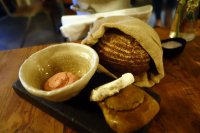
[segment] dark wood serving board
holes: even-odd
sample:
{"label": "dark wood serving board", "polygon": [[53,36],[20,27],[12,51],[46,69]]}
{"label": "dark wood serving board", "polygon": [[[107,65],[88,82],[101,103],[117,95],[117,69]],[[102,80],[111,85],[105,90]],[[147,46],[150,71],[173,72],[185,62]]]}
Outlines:
{"label": "dark wood serving board", "polygon": [[[26,91],[19,80],[14,83],[13,88],[17,94],[39,108],[55,118],[65,124],[69,126],[77,131],[81,133],[113,133],[113,132],[107,124],[104,119],[104,117],[100,109],[96,103],[92,102],[89,101],[90,91],[94,88],[98,86],[113,80],[112,78],[107,76],[104,74],[96,72],[88,84],[79,95],[67,101],[55,103],[55,102],[48,101],[38,97],[32,95]],[[144,89],[146,91],[159,102],[160,100],[160,96],[153,92],[148,89]],[[136,132],[140,133],[146,133],[150,125],[150,122],[149,124],[142,128],[142,129]]]}

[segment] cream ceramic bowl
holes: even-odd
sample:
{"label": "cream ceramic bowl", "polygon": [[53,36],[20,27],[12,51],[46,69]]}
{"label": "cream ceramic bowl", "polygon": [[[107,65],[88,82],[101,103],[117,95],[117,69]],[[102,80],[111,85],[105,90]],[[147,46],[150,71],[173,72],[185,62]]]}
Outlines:
{"label": "cream ceramic bowl", "polygon": [[[67,100],[77,95],[87,84],[96,71],[99,62],[99,58],[97,54],[93,49],[88,46],[82,44],[72,43],[66,43],[60,44],[50,46],[37,52],[33,54],[27,59],[24,62],[21,66],[19,72],[19,78],[23,86],[27,91],[33,95],[52,101],[62,101]],[[69,85],[65,87],[56,90],[48,91],[43,90],[43,87],[46,80],[55,74],[63,71],[67,71],[71,72],[81,78],[80,79]]]}

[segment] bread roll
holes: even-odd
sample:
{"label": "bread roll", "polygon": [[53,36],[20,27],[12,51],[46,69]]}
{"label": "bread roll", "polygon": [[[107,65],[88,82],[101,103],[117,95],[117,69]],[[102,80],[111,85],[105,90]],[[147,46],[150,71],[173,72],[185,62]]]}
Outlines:
{"label": "bread roll", "polygon": [[99,39],[98,43],[94,46],[94,48],[97,52],[100,58],[100,63],[108,69],[118,75],[120,75],[124,73],[129,72],[133,73],[133,75],[138,75],[148,71],[150,67],[150,56],[135,39],[129,35],[126,34],[117,29],[109,28],[111,29],[107,29],[103,36]]}
{"label": "bread roll", "polygon": [[106,121],[111,128],[115,131],[119,133],[126,133],[133,132],[141,128],[152,120],[159,110],[159,105],[155,99],[154,99],[148,94],[144,91],[137,87],[131,84],[134,82],[134,78],[132,74],[130,73],[126,73],[119,78],[115,80],[100,86],[92,90],[90,98],[91,101],[94,101],[98,103],[103,112]]}
{"label": "bread roll", "polygon": [[[117,77],[124,73],[129,72],[133,73],[135,78],[134,85],[141,87],[151,87],[156,84],[160,82],[160,81],[164,76],[164,72],[162,51],[162,47],[159,36],[156,32],[151,26],[139,19],[133,17],[127,16],[110,16],[112,17],[107,17],[99,19],[94,22],[87,36],[81,43],[91,46],[96,49],[99,54],[100,58],[100,64]],[[118,39],[113,37],[109,41],[113,43],[106,43],[106,45],[102,42],[109,39],[106,39],[104,38],[111,32],[110,34],[115,34],[115,36],[121,35],[122,37]],[[111,31],[116,28],[119,31]],[[121,44],[119,48],[117,44]],[[100,46],[94,46],[98,44]],[[115,73],[118,72],[119,74]]]}
{"label": "bread roll", "polygon": [[129,86],[123,89],[118,93],[100,102],[99,103],[99,107],[100,106],[103,112],[105,119],[108,124],[115,132],[120,133],[130,133],[135,131],[143,127],[151,121],[159,111],[159,105],[155,99],[154,99],[144,91],[132,85],[129,85]]}

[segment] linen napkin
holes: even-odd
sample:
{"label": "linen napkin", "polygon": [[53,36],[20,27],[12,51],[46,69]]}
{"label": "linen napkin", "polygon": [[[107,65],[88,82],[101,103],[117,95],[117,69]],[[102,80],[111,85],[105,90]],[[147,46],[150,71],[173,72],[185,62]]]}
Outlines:
{"label": "linen napkin", "polygon": [[131,36],[136,39],[137,43],[138,41],[142,47],[147,51],[154,63],[151,63],[155,65],[150,65],[150,70],[140,75],[134,76],[136,80],[134,84],[140,87],[151,87],[157,83],[159,83],[162,78],[164,77],[163,58],[163,53],[161,44],[160,39],[158,35],[153,28],[146,23],[136,18],[128,16],[111,16],[113,17],[109,17],[100,19],[94,23],[87,36],[81,43],[91,46],[95,45],[98,41],[104,34],[107,28],[114,28],[118,29],[126,34],[127,34]]}
{"label": "linen napkin", "polygon": [[73,41],[82,39],[86,36],[91,24],[100,18],[104,17],[115,16],[131,16],[136,17],[144,21],[148,21],[149,17],[150,18],[152,11],[152,7],[151,5],[147,5],[145,6],[137,7],[113,11],[100,13],[85,15],[74,15],[62,16],[61,20],[62,24],[62,25],[60,28],[61,32],[64,37],[68,38],[69,41]]}

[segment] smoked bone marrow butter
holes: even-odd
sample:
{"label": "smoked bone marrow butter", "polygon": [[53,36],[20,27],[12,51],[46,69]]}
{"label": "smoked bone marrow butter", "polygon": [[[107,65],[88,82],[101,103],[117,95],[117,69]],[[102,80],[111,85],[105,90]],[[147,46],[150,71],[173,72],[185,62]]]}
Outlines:
{"label": "smoked bone marrow butter", "polygon": [[44,90],[49,91],[62,88],[63,87],[71,84],[79,79],[79,77],[75,75],[70,72],[61,72],[57,73],[51,77],[45,82],[44,86]]}
{"label": "smoked bone marrow butter", "polygon": [[143,21],[133,17],[125,16],[111,16],[113,17],[108,17],[97,20],[93,25],[93,26],[88,33],[87,37],[81,42],[84,44],[89,45],[97,51],[100,60],[100,64],[106,68],[110,72],[118,77],[123,74],[129,72],[134,74],[135,80],[134,85],[141,87],[151,87],[160,81],[164,76],[163,60],[162,59],[163,55],[162,46],[158,35],[153,28]]}

